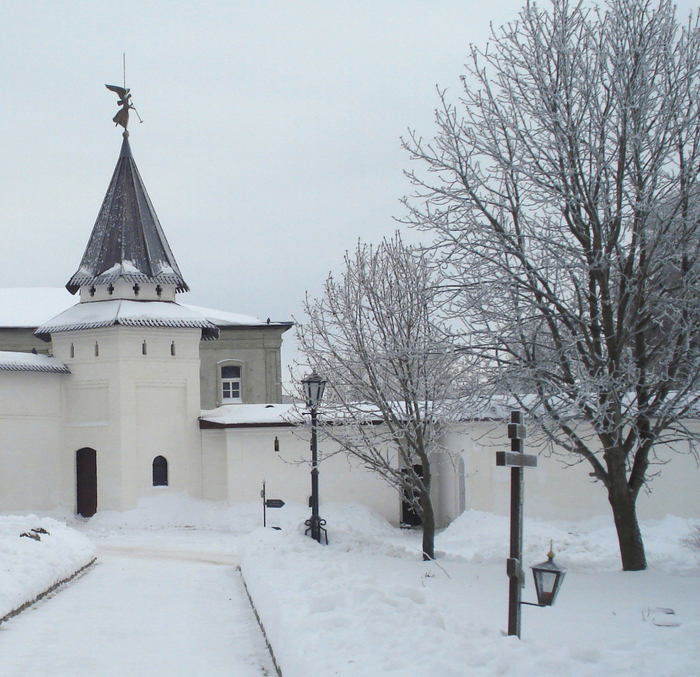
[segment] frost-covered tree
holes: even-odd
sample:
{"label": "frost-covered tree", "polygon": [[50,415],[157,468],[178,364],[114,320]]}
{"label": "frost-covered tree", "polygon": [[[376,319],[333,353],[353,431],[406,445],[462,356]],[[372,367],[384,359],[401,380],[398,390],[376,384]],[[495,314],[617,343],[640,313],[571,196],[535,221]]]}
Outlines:
{"label": "frost-covered tree", "polygon": [[[666,0],[610,0],[603,8],[555,0],[544,9],[528,2],[518,20],[493,33],[486,49],[472,48],[459,103],[450,103],[444,93],[437,114],[438,136],[430,143],[413,136],[404,144],[427,172],[410,174],[418,190],[408,203],[411,223],[434,233],[445,264],[451,266],[456,311],[473,327],[470,345],[493,392],[514,394],[554,448],[563,449],[591,466],[591,477],[605,485],[617,529],[624,571],[645,569],[646,558],[636,513],[636,499],[651,477],[657,446],[684,440],[693,445],[694,436],[686,424],[700,397],[700,214],[698,176],[700,169],[700,33],[696,18],[679,27],[673,5]],[[469,308],[459,309],[460,294],[469,300]],[[480,306],[470,303],[480,293]]]}
{"label": "frost-covered tree", "polygon": [[434,461],[445,453],[440,441],[445,427],[458,418],[459,401],[456,397],[464,360],[445,337],[449,334],[435,319],[436,281],[427,252],[404,245],[398,236],[375,247],[360,243],[353,255],[346,255],[342,275],[337,279],[329,275],[322,296],[305,302],[306,321],[297,328],[301,349],[312,368],[327,380],[321,420],[324,436],[336,442],[342,452],[354,457],[397,489],[411,505],[422,521],[424,559],[434,558],[435,515],[431,494]]}

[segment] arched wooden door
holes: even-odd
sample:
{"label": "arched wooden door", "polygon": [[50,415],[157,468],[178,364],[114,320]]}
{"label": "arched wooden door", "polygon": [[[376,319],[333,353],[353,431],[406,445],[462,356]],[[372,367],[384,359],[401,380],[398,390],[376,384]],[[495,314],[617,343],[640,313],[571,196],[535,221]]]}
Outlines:
{"label": "arched wooden door", "polygon": [[81,448],[76,453],[76,485],[77,513],[84,517],[90,517],[96,513],[97,509],[97,474],[96,451],[90,448]]}

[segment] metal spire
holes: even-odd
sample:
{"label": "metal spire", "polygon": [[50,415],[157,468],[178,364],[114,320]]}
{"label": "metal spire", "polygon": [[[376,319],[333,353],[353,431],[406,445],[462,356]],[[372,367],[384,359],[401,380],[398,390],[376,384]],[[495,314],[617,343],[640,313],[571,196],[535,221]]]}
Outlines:
{"label": "metal spire", "polygon": [[119,95],[121,108],[114,118],[115,123],[124,127],[124,139],[118,161],[79,268],[66,286],[74,294],[82,285],[113,284],[119,277],[135,283],[174,284],[177,292],[184,292],[189,290],[183,279],[132,156],[127,131],[129,110],[134,108],[130,101],[129,89],[116,86],[105,85]]}

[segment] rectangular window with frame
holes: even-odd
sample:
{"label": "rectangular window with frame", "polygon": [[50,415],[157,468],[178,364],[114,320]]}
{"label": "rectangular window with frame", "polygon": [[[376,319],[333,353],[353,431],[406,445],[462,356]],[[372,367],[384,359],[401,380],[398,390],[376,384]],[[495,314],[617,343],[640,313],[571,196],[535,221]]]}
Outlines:
{"label": "rectangular window with frame", "polygon": [[234,365],[221,366],[221,383],[222,401],[226,402],[230,402],[234,401],[241,402],[241,367]]}

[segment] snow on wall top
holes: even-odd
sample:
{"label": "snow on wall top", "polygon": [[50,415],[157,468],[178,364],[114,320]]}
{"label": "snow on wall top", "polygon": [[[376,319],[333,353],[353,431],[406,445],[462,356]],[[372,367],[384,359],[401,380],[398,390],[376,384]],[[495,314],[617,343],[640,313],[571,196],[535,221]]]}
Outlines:
{"label": "snow on wall top", "polygon": [[62,373],[66,374],[70,373],[69,368],[56,358],[45,355],[20,352],[0,351],[0,371],[25,371],[51,373]]}
{"label": "snow on wall top", "polygon": [[[200,420],[206,423],[203,427],[229,427],[295,425],[304,422],[305,404],[283,403],[285,404],[238,404],[224,405],[212,410],[202,410]],[[488,403],[481,409],[465,412],[459,421],[484,420],[507,420],[512,407],[502,406],[497,403]],[[344,407],[335,406],[331,403],[324,403],[323,412],[324,423],[330,421],[336,424],[340,424],[352,417]],[[354,416],[359,416],[369,423],[378,423],[382,420],[379,410],[376,406],[365,403],[358,403],[354,409]],[[398,413],[402,408],[402,403],[394,403]]]}
{"label": "snow on wall top", "polygon": [[290,326],[294,323],[288,322],[276,322],[262,321],[256,317],[223,311],[186,304],[182,304],[186,307],[204,316],[210,321],[220,327],[233,326],[281,325]]}
{"label": "snow on wall top", "polygon": [[61,313],[36,329],[35,334],[44,340],[50,340],[50,334],[66,331],[99,328],[116,325],[126,326],[153,327],[202,328],[204,338],[217,338],[218,328],[201,315],[174,302],[151,301],[107,300],[87,303],[79,303]]}
{"label": "snow on wall top", "polygon": [[[305,418],[305,407],[303,403],[287,403],[283,404],[239,404],[223,405],[213,410],[202,410],[200,421],[205,423],[200,427],[229,427],[295,425],[303,422]],[[519,402],[513,398],[496,398],[481,401],[478,406],[466,407],[457,415],[451,414],[449,420],[454,424],[476,421],[507,421],[512,410],[519,409]],[[380,410],[373,404],[359,402],[353,404],[351,414],[345,407],[328,402],[324,402],[322,413],[324,422],[330,422],[336,425],[340,425],[349,420],[362,420],[366,423],[380,423],[382,419]],[[402,415],[404,404],[399,401],[392,404],[398,415]],[[427,408],[432,410],[432,404],[426,403]]]}
{"label": "snow on wall top", "polygon": [[235,404],[233,405],[224,405],[212,410],[202,410],[201,420],[212,424],[217,427],[278,425],[290,425],[295,409],[295,404]]}

